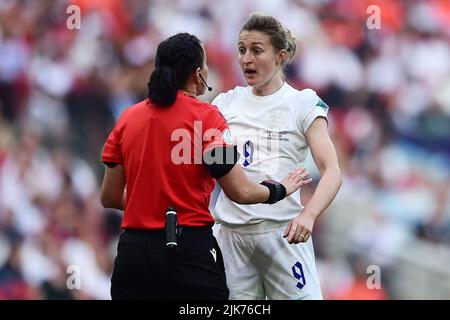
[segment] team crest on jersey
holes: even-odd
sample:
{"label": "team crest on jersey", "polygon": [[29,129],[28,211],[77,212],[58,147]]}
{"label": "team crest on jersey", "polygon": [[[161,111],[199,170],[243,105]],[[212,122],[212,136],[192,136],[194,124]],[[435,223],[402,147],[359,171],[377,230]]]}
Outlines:
{"label": "team crest on jersey", "polygon": [[232,142],[232,138],[231,133],[229,129],[225,129],[222,133],[223,139],[226,144],[230,144],[231,146]]}
{"label": "team crest on jersey", "polygon": [[286,120],[285,115],[283,112],[277,111],[273,111],[269,113],[268,114],[267,118],[268,122],[268,125],[269,129],[274,130],[281,130],[286,127]]}

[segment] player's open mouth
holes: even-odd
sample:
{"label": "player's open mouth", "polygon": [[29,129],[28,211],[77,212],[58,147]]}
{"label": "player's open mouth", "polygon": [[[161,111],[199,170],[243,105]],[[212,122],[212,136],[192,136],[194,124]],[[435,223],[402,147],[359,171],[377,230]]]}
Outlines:
{"label": "player's open mouth", "polygon": [[244,74],[247,76],[252,76],[256,75],[256,70],[247,68],[244,69]]}

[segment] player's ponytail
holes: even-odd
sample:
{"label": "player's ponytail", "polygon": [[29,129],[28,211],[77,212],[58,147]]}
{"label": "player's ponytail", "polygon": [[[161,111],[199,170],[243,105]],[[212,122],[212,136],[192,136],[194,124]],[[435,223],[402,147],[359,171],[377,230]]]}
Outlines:
{"label": "player's ponytail", "polygon": [[166,107],[170,106],[175,102],[178,90],[183,89],[189,76],[200,66],[204,66],[204,50],[199,39],[196,37],[187,33],[179,33],[165,40],[158,45],[155,62],[155,69],[152,73],[148,85],[148,96],[150,101],[158,107]]}
{"label": "player's ponytail", "polygon": [[296,45],[295,38],[289,30],[285,28],[285,33],[286,49],[288,56],[286,60],[285,61],[285,65],[293,61],[295,53],[296,53]]}

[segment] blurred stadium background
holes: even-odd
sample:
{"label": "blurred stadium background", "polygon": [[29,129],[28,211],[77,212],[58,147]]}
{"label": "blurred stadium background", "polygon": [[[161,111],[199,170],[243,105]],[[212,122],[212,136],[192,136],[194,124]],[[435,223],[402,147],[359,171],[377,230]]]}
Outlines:
{"label": "blurred stadium background", "polygon": [[[338,153],[343,174],[343,186],[335,201],[316,226],[314,236],[317,259],[325,299],[450,299],[450,0],[285,0],[263,1],[155,0],[151,1],[97,0],[64,1],[0,0],[0,299],[109,299],[109,282],[121,218],[119,212],[103,209],[99,202],[99,188],[103,172],[99,157],[105,139],[123,109],[146,97],[146,84],[153,67],[155,50],[159,41],[179,31],[193,32],[205,43],[210,73],[209,83],[215,90],[201,98],[211,101],[218,93],[243,83],[237,63],[236,42],[239,30],[249,13],[256,11],[276,16],[293,31],[298,41],[296,61],[287,70],[288,80],[298,88],[311,87],[330,105],[330,128]],[[81,7],[81,30],[68,30],[66,9],[71,3]],[[381,8],[381,29],[369,30],[366,25],[367,7],[373,3]],[[68,265],[80,266],[81,290],[67,290]],[[365,282],[373,273],[370,265],[381,270],[381,289],[369,290]],[[312,189],[304,189],[301,196],[307,201]]]}

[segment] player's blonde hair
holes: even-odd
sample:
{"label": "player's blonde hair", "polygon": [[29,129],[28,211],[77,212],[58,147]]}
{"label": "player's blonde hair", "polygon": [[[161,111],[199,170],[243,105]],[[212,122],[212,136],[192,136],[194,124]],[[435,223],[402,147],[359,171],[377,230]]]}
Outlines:
{"label": "player's blonde hair", "polygon": [[284,49],[287,53],[287,58],[283,61],[282,70],[293,60],[296,50],[296,46],[295,39],[291,32],[281,24],[278,20],[271,16],[263,15],[257,13],[253,13],[248,19],[242,28],[240,32],[245,31],[251,31],[253,30],[262,32],[266,34],[270,37],[270,41],[276,52],[278,52]]}

